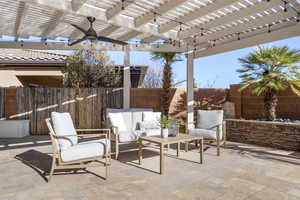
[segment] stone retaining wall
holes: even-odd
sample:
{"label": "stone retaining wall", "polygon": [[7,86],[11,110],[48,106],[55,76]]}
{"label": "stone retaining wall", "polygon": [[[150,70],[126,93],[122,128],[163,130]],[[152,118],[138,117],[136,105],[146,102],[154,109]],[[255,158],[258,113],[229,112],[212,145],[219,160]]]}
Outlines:
{"label": "stone retaining wall", "polygon": [[249,143],[259,145],[271,147],[287,150],[300,151],[300,124],[292,124],[277,122],[271,122],[248,120],[239,120],[231,119],[226,121],[226,127],[227,139],[230,141],[245,143]]}

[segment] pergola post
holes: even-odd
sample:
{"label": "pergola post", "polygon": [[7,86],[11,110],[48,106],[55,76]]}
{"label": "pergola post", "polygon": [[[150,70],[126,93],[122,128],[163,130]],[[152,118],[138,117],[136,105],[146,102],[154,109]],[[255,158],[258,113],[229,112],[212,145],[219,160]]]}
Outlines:
{"label": "pergola post", "polygon": [[190,54],[187,54],[187,129],[194,128],[194,107],[193,109],[194,103],[194,81],[193,77],[194,75],[194,57],[192,53],[188,53]]}
{"label": "pergola post", "polygon": [[128,47],[129,46],[125,46],[124,51],[124,63],[123,80],[123,108],[126,109],[130,108],[130,93],[131,83],[131,79],[130,74],[131,76],[130,69],[130,51]]}

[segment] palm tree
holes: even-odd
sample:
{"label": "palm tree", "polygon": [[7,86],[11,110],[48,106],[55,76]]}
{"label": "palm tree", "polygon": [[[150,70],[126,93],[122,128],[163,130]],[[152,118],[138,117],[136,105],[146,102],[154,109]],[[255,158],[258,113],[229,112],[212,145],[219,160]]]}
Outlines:
{"label": "palm tree", "polygon": [[300,67],[296,64],[300,62],[300,50],[292,50],[285,46],[283,47],[273,47],[264,48],[260,47],[255,51],[251,53],[247,56],[238,60],[244,65],[242,69],[237,70],[237,72],[241,73],[240,78],[242,79],[240,91],[241,91],[247,88],[251,89],[253,93],[264,96],[264,104],[265,116],[266,120],[270,121],[274,121],[276,118],[276,108],[278,101],[278,92],[290,88],[295,94],[300,95]]}
{"label": "palm tree", "polygon": [[170,94],[172,82],[172,72],[171,65],[176,62],[179,61],[181,61],[181,58],[180,53],[172,52],[153,52],[152,55],[152,60],[158,61],[157,60],[161,61],[164,65],[163,74],[163,84],[162,107],[162,114],[166,116],[168,116],[169,111],[170,99]]}

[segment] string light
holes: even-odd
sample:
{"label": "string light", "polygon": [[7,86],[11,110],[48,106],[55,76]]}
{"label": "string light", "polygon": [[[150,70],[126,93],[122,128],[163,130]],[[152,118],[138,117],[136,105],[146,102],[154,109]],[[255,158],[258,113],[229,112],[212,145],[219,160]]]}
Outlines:
{"label": "string light", "polygon": [[195,34],[193,41],[194,44],[198,43],[197,42],[196,36]]}
{"label": "string light", "polygon": [[181,32],[183,30],[182,27],[182,22],[179,23],[180,26],[179,31]]}
{"label": "string light", "polygon": [[271,24],[268,24],[268,33],[271,33]]}
{"label": "string light", "polygon": [[215,45],[216,40],[213,40],[213,42],[212,46],[215,47],[216,43]]}
{"label": "string light", "polygon": [[154,14],[154,17],[153,22],[156,23],[157,22],[156,13],[157,12],[152,13]]}
{"label": "string light", "polygon": [[121,10],[125,10],[125,5],[124,4],[125,0],[121,0]]}
{"label": "string light", "polygon": [[241,32],[237,33],[238,37],[238,40],[242,39],[240,37],[240,33]]}
{"label": "string light", "polygon": [[287,3],[288,2],[284,1],[284,12],[287,12]]}
{"label": "string light", "polygon": [[201,37],[204,36],[203,30],[205,29],[201,28]]}

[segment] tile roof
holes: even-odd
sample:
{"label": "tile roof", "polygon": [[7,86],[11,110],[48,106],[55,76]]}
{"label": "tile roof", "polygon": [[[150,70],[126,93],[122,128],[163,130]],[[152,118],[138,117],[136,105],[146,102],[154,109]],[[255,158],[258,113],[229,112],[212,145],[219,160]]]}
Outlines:
{"label": "tile roof", "polygon": [[60,53],[56,53],[44,51],[31,50],[17,49],[0,49],[0,63],[64,63],[68,55],[66,54]]}

